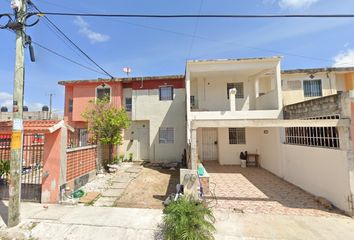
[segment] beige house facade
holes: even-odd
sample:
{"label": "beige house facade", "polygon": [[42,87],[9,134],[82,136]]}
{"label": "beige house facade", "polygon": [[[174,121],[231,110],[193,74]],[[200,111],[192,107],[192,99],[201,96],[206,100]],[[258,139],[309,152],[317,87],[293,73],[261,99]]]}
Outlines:
{"label": "beige house facade", "polygon": [[281,178],[296,185],[313,194],[327,199],[350,215],[354,214],[353,208],[354,178],[353,159],[352,122],[353,110],[352,73],[354,69],[349,68],[294,70],[281,71],[281,59],[277,57],[267,58],[202,61],[188,61],[186,67],[187,133],[188,165],[189,169],[197,169],[201,163],[208,161],[216,161],[221,165],[241,165],[240,152],[258,155],[260,166]]}

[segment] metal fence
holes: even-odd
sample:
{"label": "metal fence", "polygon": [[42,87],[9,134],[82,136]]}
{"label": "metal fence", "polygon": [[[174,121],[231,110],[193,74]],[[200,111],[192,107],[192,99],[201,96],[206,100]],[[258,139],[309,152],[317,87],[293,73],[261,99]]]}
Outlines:
{"label": "metal fence", "polygon": [[[44,140],[45,142],[44,134],[25,134],[23,137],[23,155],[22,162],[21,195],[21,199],[24,201],[28,201],[41,202],[42,173],[44,158]],[[11,152],[11,134],[0,134],[0,157],[1,165],[0,188],[0,199],[8,199],[8,173],[5,169],[9,167]]]}
{"label": "metal fence", "polygon": [[69,149],[87,146],[95,145],[95,143],[90,136],[87,130],[88,129],[75,129],[75,131],[74,132],[68,131],[67,140],[67,148]]}

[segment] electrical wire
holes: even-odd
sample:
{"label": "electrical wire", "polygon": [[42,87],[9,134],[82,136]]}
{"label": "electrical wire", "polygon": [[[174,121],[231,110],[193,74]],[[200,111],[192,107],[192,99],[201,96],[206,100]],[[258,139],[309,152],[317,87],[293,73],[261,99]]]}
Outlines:
{"label": "electrical wire", "polygon": [[[182,36],[188,37],[193,39],[192,43],[193,42],[197,39],[225,44],[226,45],[233,45],[237,44],[239,46],[250,49],[260,51],[271,53],[279,54],[283,55],[290,56],[307,59],[315,61],[327,62],[331,63],[334,61],[331,59],[327,59],[310,56],[301,55],[272,49],[268,49],[257,47],[246,45],[238,41],[226,41],[220,42],[220,41],[203,36],[197,35],[195,30],[194,34],[185,33],[157,27],[147,25],[143,24],[134,23],[121,20],[116,20],[119,22],[147,29],[150,29],[158,31],[165,32]],[[47,1],[41,0],[43,3],[55,6],[59,8],[60,8],[72,11],[76,11],[76,9],[71,8],[54,3],[51,3]],[[189,58],[192,50],[192,46],[195,44],[193,43],[190,45],[190,49],[188,53],[188,58]],[[354,62],[347,62],[349,63],[344,63],[347,64],[354,63]],[[198,14],[199,16],[200,14],[200,10]],[[87,13],[82,13],[85,14]]]}
{"label": "electrical wire", "polygon": [[[72,44],[75,48],[79,50],[80,54],[81,53],[89,60],[101,70],[108,76],[112,78],[113,79],[114,77],[104,69],[96,62],[86,53],[76,44],[55,24],[47,17],[45,15],[44,17],[59,33]],[[38,11],[40,11],[33,2],[29,1],[30,5],[31,5]],[[32,14],[34,13],[30,13],[28,14]]]}
{"label": "electrical wire", "polygon": [[354,14],[247,14],[206,14],[202,15],[194,14],[170,14],[172,15],[166,14],[113,14],[91,13],[76,13],[54,12],[42,12],[38,10],[40,12],[34,13],[29,13],[29,15],[42,15],[65,16],[73,16],[96,17],[102,17],[125,18],[232,18],[291,18],[354,18]]}
{"label": "electrical wire", "polygon": [[32,40],[32,43],[41,48],[47,51],[64,59],[72,63],[82,67],[93,72],[99,73],[100,74],[105,75],[105,74],[101,72],[89,67],[82,64],[63,55],[57,52],[46,47],[39,43]]}
{"label": "electrical wire", "polygon": [[[63,55],[47,47],[46,47],[39,43],[35,41],[31,40],[32,43],[37,46],[51,53],[68,61],[81,67],[93,72],[98,73],[102,75],[106,75],[106,74],[90,67],[84,65],[78,62]],[[8,29],[6,29],[10,32],[16,34],[16,32],[12,30]],[[26,37],[26,33],[22,31],[25,35]]]}
{"label": "electrical wire", "polygon": [[[192,36],[192,40],[190,45],[187,57],[187,61],[189,59],[192,52],[192,51],[194,44],[195,40],[195,36],[197,32],[199,24],[200,18],[197,18],[196,21],[194,29]],[[198,15],[200,15],[202,10],[203,2],[205,0],[200,0],[199,10],[198,11]]]}

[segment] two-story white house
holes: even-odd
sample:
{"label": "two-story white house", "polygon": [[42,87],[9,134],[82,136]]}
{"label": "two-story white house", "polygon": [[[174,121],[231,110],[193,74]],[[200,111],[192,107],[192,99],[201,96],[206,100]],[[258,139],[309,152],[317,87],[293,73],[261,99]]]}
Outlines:
{"label": "two-story white house", "polygon": [[[190,146],[191,152],[189,167],[196,170],[198,160],[203,161],[218,160],[221,165],[234,165],[240,164],[240,152],[244,151],[261,155],[263,165],[272,164],[274,158],[278,158],[273,142],[279,142],[280,133],[278,128],[273,128],[282,117],[282,103],[280,57],[265,58],[239,59],[230,60],[188,61],[186,69],[187,130],[187,142]],[[281,166],[271,166],[278,171]]]}

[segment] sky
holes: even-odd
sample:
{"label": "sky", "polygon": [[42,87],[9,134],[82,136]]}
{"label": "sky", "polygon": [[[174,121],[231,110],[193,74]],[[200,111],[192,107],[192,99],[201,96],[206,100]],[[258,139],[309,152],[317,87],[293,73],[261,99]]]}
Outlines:
{"label": "sky", "polygon": [[[184,74],[186,59],[220,59],[250,57],[282,56],[282,69],[289,69],[340,66],[354,66],[354,19],[147,19],[110,19],[104,18],[48,16],[52,21],[93,59],[109,73],[115,77],[124,77],[123,67],[130,67],[132,71],[131,76],[147,76]],[[333,1],[329,0],[167,0],[32,0],[42,12],[120,13],[125,14],[335,14],[348,14],[354,12],[354,1],[350,0]],[[32,110],[39,110],[41,106],[49,104],[49,94],[54,93],[53,106],[57,113],[61,113],[64,105],[64,87],[59,85],[57,81],[106,78],[106,76],[76,65],[35,46],[36,63],[32,63],[26,48],[25,104]],[[15,59],[15,35],[9,31],[0,29],[0,106],[6,105],[11,109],[13,86],[13,74]],[[67,45],[50,29],[42,18],[37,25],[27,28],[27,33],[36,42],[86,66],[94,68],[87,60]],[[0,13],[11,13],[10,0],[0,0]]]}

